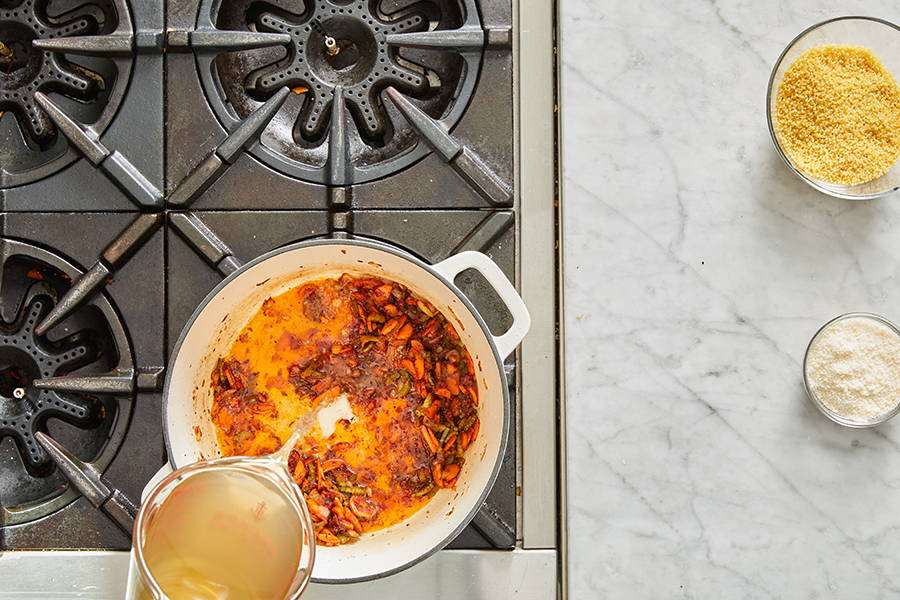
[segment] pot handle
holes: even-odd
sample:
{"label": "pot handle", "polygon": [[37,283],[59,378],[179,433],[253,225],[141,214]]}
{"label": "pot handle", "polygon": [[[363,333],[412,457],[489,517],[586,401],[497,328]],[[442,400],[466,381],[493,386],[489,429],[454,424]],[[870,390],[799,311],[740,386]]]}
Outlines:
{"label": "pot handle", "polygon": [[503,302],[512,316],[513,322],[507,331],[499,336],[493,336],[493,341],[502,360],[508,357],[517,347],[530,329],[531,319],[528,309],[513,285],[507,278],[499,266],[483,253],[475,251],[465,251],[454,255],[434,265],[432,268],[452,284],[456,276],[463,271],[472,268],[482,274]]}

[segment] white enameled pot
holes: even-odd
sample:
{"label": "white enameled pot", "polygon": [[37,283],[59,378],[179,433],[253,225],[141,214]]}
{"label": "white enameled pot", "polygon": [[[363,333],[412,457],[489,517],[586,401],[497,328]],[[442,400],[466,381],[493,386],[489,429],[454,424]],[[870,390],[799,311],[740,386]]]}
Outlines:
{"label": "white enameled pot", "polygon": [[[503,359],[513,352],[530,328],[530,316],[523,302],[498,266],[482,253],[465,251],[431,266],[405,252],[382,243],[357,240],[325,240],[296,243],[263,255],[232,274],[211,292],[189,320],[175,348],[166,377],[164,407],[166,441],[170,464],[177,469],[191,462],[220,456],[210,412],[213,400],[210,377],[217,359],[227,354],[236,335],[259,309],[263,301],[307,281],[349,273],[397,281],[433,304],[452,322],[472,357],[475,366],[479,397],[480,435],[467,451],[467,458],[455,490],[441,489],[424,508],[405,521],[386,529],[362,535],[355,543],[332,548],[318,548],[312,581],[337,583],[362,581],[389,575],[412,565],[442,548],[467,525],[484,501],[498,473],[508,435],[510,412],[508,390],[503,369]],[[467,269],[477,269],[489,282],[512,315],[512,325],[503,335],[493,336],[473,306],[453,282],[456,275]]]}

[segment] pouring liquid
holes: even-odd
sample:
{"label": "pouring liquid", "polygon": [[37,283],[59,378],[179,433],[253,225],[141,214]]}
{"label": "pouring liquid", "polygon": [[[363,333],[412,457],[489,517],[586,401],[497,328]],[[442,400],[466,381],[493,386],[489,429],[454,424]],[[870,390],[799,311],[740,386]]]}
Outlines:
{"label": "pouring liquid", "polygon": [[[302,549],[303,531],[292,506],[272,482],[249,471],[232,469],[200,471],[178,485],[158,508],[147,531],[142,553],[148,569],[168,600],[272,600],[285,598],[296,576]],[[342,395],[304,415],[295,423],[293,433],[280,450],[268,456],[244,459],[251,470],[284,468],[291,450],[299,439],[317,422],[323,431],[333,430],[335,420],[354,418],[346,396]],[[140,599],[154,599],[148,590],[141,590]]]}
{"label": "pouring liquid", "polygon": [[144,558],[159,586],[170,600],[270,600],[285,597],[295,575],[301,552],[302,531],[283,495],[268,482],[251,474],[238,471],[212,471],[196,474],[179,486],[160,507],[144,544]]}

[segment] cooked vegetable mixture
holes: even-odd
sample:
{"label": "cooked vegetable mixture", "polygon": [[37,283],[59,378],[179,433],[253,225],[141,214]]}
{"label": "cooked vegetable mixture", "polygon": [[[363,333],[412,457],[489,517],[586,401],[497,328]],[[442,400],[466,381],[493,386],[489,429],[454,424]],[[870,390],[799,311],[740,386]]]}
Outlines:
{"label": "cooked vegetable mixture", "polygon": [[452,325],[433,306],[398,283],[343,274],[340,278],[320,279],[266,300],[235,341],[228,356],[219,359],[212,376],[214,395],[212,414],[223,455],[260,455],[274,452],[286,441],[297,418],[324,400],[346,393],[356,419],[339,421],[333,434],[324,439],[318,425],[290,452],[289,467],[304,493],[316,528],[318,543],[331,546],[354,541],[361,533],[387,527],[402,521],[425,505],[439,488],[454,488],[464,461],[464,453],[479,433],[478,396],[472,360]]}

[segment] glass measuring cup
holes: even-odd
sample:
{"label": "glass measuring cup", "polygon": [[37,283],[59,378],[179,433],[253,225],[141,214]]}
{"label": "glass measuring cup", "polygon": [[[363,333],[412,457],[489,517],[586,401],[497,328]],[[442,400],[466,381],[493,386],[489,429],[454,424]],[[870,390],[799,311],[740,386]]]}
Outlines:
{"label": "glass measuring cup", "polygon": [[255,458],[241,457],[225,458],[191,464],[166,475],[146,497],[137,516],[133,538],[133,571],[127,598],[138,600],[180,600],[184,598],[210,600],[294,600],[299,598],[309,582],[315,557],[315,536],[306,504],[283,462],[274,456]]}
{"label": "glass measuring cup", "polygon": [[342,394],[301,416],[294,424],[292,434],[277,452],[262,457],[233,457],[193,463],[164,476],[144,499],[136,520],[133,540],[134,576],[130,577],[127,599],[140,600],[294,600],[300,597],[311,577],[315,556],[315,536],[308,508],[288,469],[288,458],[296,443],[317,421],[323,431],[333,431],[335,421],[355,418],[346,396]]}

